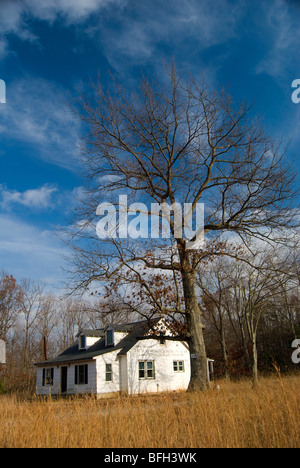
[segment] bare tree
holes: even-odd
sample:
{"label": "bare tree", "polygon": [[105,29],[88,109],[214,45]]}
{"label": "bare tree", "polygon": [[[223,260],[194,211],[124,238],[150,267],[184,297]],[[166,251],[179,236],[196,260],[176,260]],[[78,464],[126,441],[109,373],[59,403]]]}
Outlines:
{"label": "bare tree", "polygon": [[20,284],[22,289],[22,296],[20,302],[21,318],[19,325],[21,330],[23,330],[22,337],[23,335],[23,343],[22,352],[23,350],[22,362],[23,372],[28,373],[32,365],[33,343],[33,339],[38,323],[41,319],[45,308],[45,286],[42,284],[29,279],[23,279]]}
{"label": "bare tree", "polygon": [[37,359],[41,360],[49,358],[54,355],[57,350],[57,341],[56,330],[62,320],[58,312],[57,302],[58,302],[57,298],[52,294],[48,293],[44,293],[40,299],[40,308],[35,325],[35,332],[37,344]]}
{"label": "bare tree", "polygon": [[12,327],[13,327],[20,312],[20,300],[22,297],[22,291],[20,287],[17,283],[13,276],[9,275],[2,271],[0,279],[0,338],[5,339]]}
{"label": "bare tree", "polygon": [[[213,316],[215,325],[221,335],[224,328],[225,318],[228,319],[235,334],[243,349],[247,366],[252,370],[253,382],[256,386],[258,379],[258,334],[261,323],[265,316],[269,315],[282,306],[286,314],[291,313],[285,300],[295,285],[286,269],[286,262],[289,255],[289,250],[283,254],[278,255],[277,250],[266,245],[261,246],[257,245],[255,253],[248,253],[243,262],[220,260],[214,264],[206,274],[207,278],[199,278],[199,285],[206,295],[204,305]],[[205,284],[212,275],[217,282],[216,286],[211,286],[209,292]],[[216,317],[211,309],[212,302],[218,313]]]}
{"label": "bare tree", "polygon": [[87,312],[89,319],[89,323],[92,328],[104,328],[107,324],[126,323],[133,322],[140,316],[133,309],[131,301],[127,304],[125,296],[119,297],[119,294],[112,295],[110,290],[106,297],[97,298],[97,290],[95,300],[88,302],[86,306]]}
{"label": "bare tree", "polygon": [[228,317],[228,311],[227,302],[228,294],[232,286],[231,281],[228,281],[228,272],[232,267],[232,262],[228,261],[228,258],[221,257],[208,265],[199,265],[196,278],[196,283],[200,290],[201,300],[202,298],[201,305],[207,322],[209,320],[217,332],[218,340],[220,345],[224,371],[224,375],[226,379],[230,379],[228,360],[228,351],[226,335],[226,326],[229,322]]}
{"label": "bare tree", "polygon": [[[245,104],[236,109],[227,91],[218,93],[209,90],[205,83],[199,84],[191,78],[181,77],[172,64],[163,82],[142,78],[138,91],[130,92],[112,78],[109,88],[104,90],[100,83],[95,86],[91,97],[82,96],[77,99],[74,106],[87,131],[83,152],[87,191],[77,212],[77,218],[70,228],[68,242],[73,251],[73,270],[75,274],[75,289],[83,289],[98,281],[108,281],[121,272],[129,270],[138,276],[141,265],[150,271],[177,273],[184,302],[177,301],[178,313],[184,315],[191,354],[191,377],[190,388],[206,388],[208,381],[206,355],[201,316],[195,285],[196,272],[199,263],[215,255],[226,254],[226,245],[219,242],[217,236],[227,232],[233,232],[247,242],[247,238],[254,236],[268,240],[274,239],[274,232],[289,227],[294,226],[294,213],[292,209],[294,173],[282,145],[276,145],[263,129],[258,121],[249,121],[250,110]],[[150,202],[169,205],[189,203],[194,214],[200,202],[205,203],[204,234],[213,241],[206,247],[191,250],[187,244],[196,238],[176,233],[176,209],[170,214],[168,221],[171,236],[168,248],[158,239],[131,239],[113,235],[100,240],[95,231],[96,209],[100,202],[112,202],[116,205],[119,194],[127,194],[131,200],[142,202],[150,208]],[[146,282],[140,276],[140,284],[152,296]],[[227,247],[227,254],[235,255],[234,251]]]}
{"label": "bare tree", "polygon": [[[265,268],[261,271],[258,264],[258,268],[248,269],[247,276],[242,278],[240,283],[238,286],[240,295],[239,299],[243,305],[243,313],[247,328],[248,336],[249,336],[252,350],[252,379],[255,386],[258,382],[258,365],[257,338],[258,328],[263,314],[267,312],[270,306],[270,301],[278,292],[278,278],[273,269],[270,269],[267,274]],[[261,261],[263,262],[265,267],[267,260],[265,254]]]}
{"label": "bare tree", "polygon": [[75,337],[77,333],[81,328],[88,327],[90,320],[88,309],[89,305],[88,303],[80,298],[62,297],[57,300],[56,308],[58,316],[58,324],[57,333],[59,340],[59,348],[60,352],[69,346],[75,341]]}

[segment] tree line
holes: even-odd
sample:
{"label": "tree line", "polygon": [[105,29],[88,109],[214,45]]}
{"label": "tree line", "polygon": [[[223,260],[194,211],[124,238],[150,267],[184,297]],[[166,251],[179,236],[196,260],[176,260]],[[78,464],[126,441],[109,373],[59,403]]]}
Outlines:
{"label": "tree line", "polygon": [[82,328],[100,328],[110,321],[125,321],[129,318],[119,310],[108,309],[99,305],[99,300],[93,301],[78,297],[69,297],[65,295],[59,295],[48,291],[45,284],[28,279],[23,279],[18,283],[14,277],[3,270],[0,276],[0,338],[6,342],[7,360],[6,365],[0,369],[0,387],[12,392],[17,391],[25,391],[31,393],[35,392],[35,370],[34,363],[52,358],[74,343],[78,331]]}
{"label": "tree line", "polygon": [[[250,374],[255,384],[258,380],[258,373],[273,371],[274,365],[284,371],[297,369],[291,358],[292,352],[291,343],[300,336],[300,265],[297,247],[293,246],[276,249],[255,244],[251,251],[245,251],[243,261],[231,256],[222,255],[216,258],[208,258],[197,267],[196,282],[197,301],[202,314],[207,355],[214,360],[215,377],[236,378]],[[81,328],[101,328],[108,323],[122,323],[163,315],[177,323],[177,331],[184,335],[186,331],[186,325],[180,314],[180,304],[184,303],[183,290],[178,286],[175,276],[163,273],[142,277],[142,272],[123,275],[106,284],[106,292],[93,289],[87,290],[85,297],[58,295],[48,291],[44,284],[27,279],[17,282],[12,276],[3,271],[0,277],[0,338],[5,340],[7,347],[7,363],[0,375],[8,391],[26,390],[32,393],[35,388],[35,372],[34,363],[53,357],[74,343],[76,335]],[[148,287],[145,293],[144,282]]]}
{"label": "tree line", "polygon": [[228,378],[235,375],[252,375],[253,382],[257,384],[259,371],[269,371],[275,367],[285,371],[297,368],[291,359],[292,353],[291,343],[300,336],[300,299],[299,292],[300,280],[299,259],[296,248],[269,248],[265,244],[263,249],[256,247],[256,251],[246,254],[247,262],[225,257],[221,257],[209,265],[202,265],[197,274],[197,283],[200,293],[200,301],[206,326],[205,336],[208,352],[216,361],[215,365],[217,374]]}

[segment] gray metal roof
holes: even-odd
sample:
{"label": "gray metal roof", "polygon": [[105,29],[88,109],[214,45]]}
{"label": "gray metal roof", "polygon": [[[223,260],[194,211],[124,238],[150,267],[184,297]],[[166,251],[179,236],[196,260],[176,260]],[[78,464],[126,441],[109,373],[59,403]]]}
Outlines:
{"label": "gray metal roof", "polygon": [[143,336],[161,319],[157,318],[158,319],[153,319],[149,322],[148,320],[121,325],[111,325],[115,331],[125,331],[129,333],[115,346],[107,347],[105,345],[105,339],[103,336],[93,345],[86,350],[79,350],[77,342],[67,349],[57,357],[46,361],[42,361],[35,364],[37,366],[65,363],[76,361],[91,360],[97,356],[113,352],[114,351],[119,351],[117,355],[125,355],[137,342]]}

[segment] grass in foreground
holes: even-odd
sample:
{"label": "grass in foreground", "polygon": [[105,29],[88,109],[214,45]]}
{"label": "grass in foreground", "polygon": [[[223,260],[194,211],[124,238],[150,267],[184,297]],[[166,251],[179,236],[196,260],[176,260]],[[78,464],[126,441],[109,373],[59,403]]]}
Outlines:
{"label": "grass in foreground", "polygon": [[90,448],[94,447],[113,448],[270,448],[299,448],[300,420],[299,375],[280,378],[276,377],[261,379],[260,385],[253,389],[250,381],[244,381],[237,383],[221,382],[219,391],[211,389],[205,392],[175,393],[134,397],[121,397],[103,401],[88,397],[69,400],[19,401],[16,397],[6,396],[0,397],[0,447],[17,448],[59,447],[66,448]]}

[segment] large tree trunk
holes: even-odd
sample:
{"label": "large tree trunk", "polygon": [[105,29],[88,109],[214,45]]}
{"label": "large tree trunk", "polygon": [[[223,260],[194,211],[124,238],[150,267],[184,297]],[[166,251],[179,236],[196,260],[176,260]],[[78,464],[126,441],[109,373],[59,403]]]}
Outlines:
{"label": "large tree trunk", "polygon": [[196,296],[195,285],[195,274],[190,272],[183,271],[182,274],[184,295],[187,319],[189,338],[189,344],[191,359],[191,378],[189,388],[189,390],[194,390],[198,389],[203,390],[208,387],[209,383],[207,367],[207,359],[203,333],[204,327],[201,320],[201,313]]}

